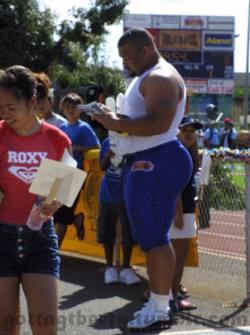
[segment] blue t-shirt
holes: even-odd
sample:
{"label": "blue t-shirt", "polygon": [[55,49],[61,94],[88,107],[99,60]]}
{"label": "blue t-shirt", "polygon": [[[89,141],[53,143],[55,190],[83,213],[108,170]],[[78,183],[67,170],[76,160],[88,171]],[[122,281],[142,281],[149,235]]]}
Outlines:
{"label": "blue t-shirt", "polygon": [[[100,145],[100,143],[94,131],[89,124],[81,120],[78,121],[78,122],[73,125],[71,125],[67,122],[63,123],[59,128],[65,133],[67,134],[70,139],[72,143],[72,145],[83,146],[87,146]],[[75,151],[74,149],[73,153],[73,157],[77,162],[77,168],[82,169],[83,167],[83,152],[81,151]]]}
{"label": "blue t-shirt", "polygon": [[205,132],[205,139],[208,139],[210,144],[213,145],[218,146],[220,142],[220,136],[219,131],[215,128],[211,129],[213,128],[208,128]]}
{"label": "blue t-shirt", "polygon": [[[103,201],[108,202],[115,203],[124,202],[123,187],[124,183],[123,178],[121,175],[121,166],[115,167],[110,161],[110,164],[104,175],[102,180],[101,183],[99,195],[99,201]],[[102,143],[100,154],[99,163],[100,163],[108,151],[110,147],[109,137],[108,139],[107,137]]]}

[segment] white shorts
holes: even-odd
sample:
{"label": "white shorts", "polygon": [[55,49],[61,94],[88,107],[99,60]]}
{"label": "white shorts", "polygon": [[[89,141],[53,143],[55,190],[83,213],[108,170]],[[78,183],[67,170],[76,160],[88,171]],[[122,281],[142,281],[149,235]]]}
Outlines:
{"label": "white shorts", "polygon": [[170,240],[173,239],[191,238],[196,237],[196,232],[197,228],[196,223],[196,217],[195,213],[186,213],[188,214],[183,214],[183,224],[184,222],[183,229],[181,230],[176,228],[172,222],[172,224],[170,228],[169,233]]}

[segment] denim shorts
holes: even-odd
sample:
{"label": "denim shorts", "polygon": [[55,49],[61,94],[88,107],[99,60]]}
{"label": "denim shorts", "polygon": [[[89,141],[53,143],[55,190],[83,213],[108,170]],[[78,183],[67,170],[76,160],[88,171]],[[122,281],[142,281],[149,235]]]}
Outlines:
{"label": "denim shorts", "polygon": [[115,245],[116,233],[116,223],[118,217],[121,224],[121,245],[132,246],[137,244],[133,237],[131,228],[126,209],[124,202],[114,203],[102,201],[99,201],[99,212],[98,221],[97,238],[97,242],[101,244],[111,245]]}
{"label": "denim shorts", "polygon": [[18,277],[21,279],[22,274],[27,273],[36,273],[53,275],[59,278],[59,274],[60,260],[59,256],[57,236],[54,231],[54,227],[53,220],[49,220],[43,224],[42,228],[38,231],[34,231],[30,229],[25,225],[17,225],[4,223],[0,222],[0,277]]}

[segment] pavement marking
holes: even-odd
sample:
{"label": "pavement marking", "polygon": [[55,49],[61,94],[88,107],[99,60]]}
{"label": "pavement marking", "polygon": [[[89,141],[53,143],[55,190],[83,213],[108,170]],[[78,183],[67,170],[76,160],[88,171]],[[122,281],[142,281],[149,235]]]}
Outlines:
{"label": "pavement marking", "polygon": [[246,255],[241,253],[232,253],[234,252],[220,250],[207,248],[206,247],[202,247],[198,246],[198,251],[202,253],[211,255],[216,256],[224,257],[244,261],[246,260]]}
{"label": "pavement marking", "polygon": [[[217,233],[211,232],[202,232],[203,235],[211,235],[215,236],[224,237],[228,238],[233,239],[245,240],[246,239],[245,237],[241,237],[230,235]],[[200,232],[199,233],[200,235]]]}
{"label": "pavement marking", "polygon": [[238,327],[236,328],[226,328],[214,329],[200,330],[182,331],[178,331],[172,332],[169,330],[164,331],[159,333],[159,335],[171,334],[172,335],[180,335],[197,334],[207,334],[212,333],[216,334],[223,332],[227,332],[236,331],[238,332],[238,335],[240,334],[238,331],[250,331],[250,327]]}

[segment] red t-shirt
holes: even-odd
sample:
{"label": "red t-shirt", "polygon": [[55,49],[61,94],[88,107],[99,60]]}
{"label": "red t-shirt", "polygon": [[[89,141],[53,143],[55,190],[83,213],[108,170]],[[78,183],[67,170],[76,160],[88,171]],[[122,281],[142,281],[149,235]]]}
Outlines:
{"label": "red t-shirt", "polygon": [[5,121],[0,121],[0,189],[5,195],[0,207],[0,221],[2,222],[20,225],[25,225],[32,207],[35,202],[37,195],[29,193],[29,189],[32,182],[41,163],[42,159],[46,158],[58,161],[62,158],[65,148],[69,149],[71,142],[67,135],[57,128],[42,121],[42,126],[39,132],[32,136],[24,137],[19,135],[9,128]]}

